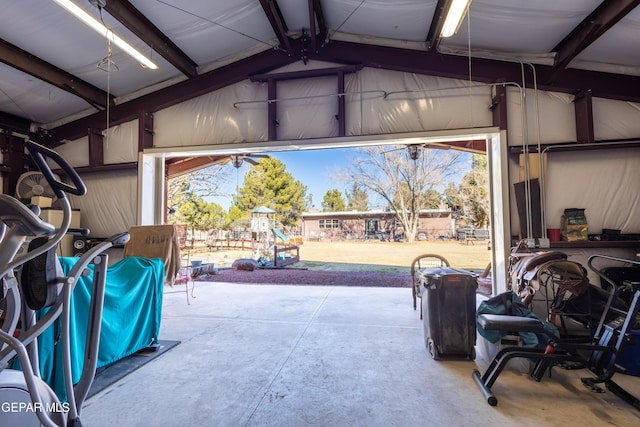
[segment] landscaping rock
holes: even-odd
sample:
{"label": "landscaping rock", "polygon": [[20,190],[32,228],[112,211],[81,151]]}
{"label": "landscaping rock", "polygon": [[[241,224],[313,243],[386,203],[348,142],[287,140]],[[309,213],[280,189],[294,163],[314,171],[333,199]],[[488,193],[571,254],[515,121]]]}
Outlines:
{"label": "landscaping rock", "polygon": [[233,269],[245,271],[254,271],[258,266],[258,262],[252,259],[238,259],[233,262],[232,267]]}

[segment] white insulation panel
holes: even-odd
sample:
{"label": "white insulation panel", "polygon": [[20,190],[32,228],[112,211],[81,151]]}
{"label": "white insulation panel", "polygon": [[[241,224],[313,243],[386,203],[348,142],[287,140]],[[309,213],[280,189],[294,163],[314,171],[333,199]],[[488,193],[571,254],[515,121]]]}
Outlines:
{"label": "white insulation panel", "polygon": [[69,196],[73,208],[81,210],[81,227],[90,229],[90,237],[98,237],[103,238],[128,230],[130,226],[136,224],[138,200],[137,187],[137,169],[128,171],[117,171],[98,173],[83,174],[82,178],[87,186],[87,194],[81,197],[75,196]]}

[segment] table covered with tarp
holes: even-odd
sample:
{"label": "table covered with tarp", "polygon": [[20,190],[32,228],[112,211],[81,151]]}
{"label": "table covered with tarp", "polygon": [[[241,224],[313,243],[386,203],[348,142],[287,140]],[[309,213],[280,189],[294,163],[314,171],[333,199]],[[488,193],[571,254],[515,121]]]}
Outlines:
{"label": "table covered with tarp", "polygon": [[[158,258],[127,257],[108,267],[97,368],[104,367],[147,347],[157,342],[161,319],[164,278],[164,262]],[[93,277],[93,265],[89,264],[90,274],[81,277],[73,292],[71,300],[71,342],[72,370],[74,383],[78,381],[82,371]],[[58,341],[60,328],[60,318],[38,339],[41,375],[43,380],[47,382],[61,399],[65,399],[62,358],[62,346]],[[78,259],[73,257],[62,257],[60,260],[65,274],[69,272]]]}

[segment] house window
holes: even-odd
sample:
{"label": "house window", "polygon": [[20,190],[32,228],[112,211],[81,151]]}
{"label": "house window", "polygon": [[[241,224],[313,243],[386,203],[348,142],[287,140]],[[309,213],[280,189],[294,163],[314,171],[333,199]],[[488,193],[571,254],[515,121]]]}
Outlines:
{"label": "house window", "polygon": [[339,220],[337,219],[328,219],[324,220],[323,219],[319,220],[319,228],[331,229],[332,228],[339,228]]}

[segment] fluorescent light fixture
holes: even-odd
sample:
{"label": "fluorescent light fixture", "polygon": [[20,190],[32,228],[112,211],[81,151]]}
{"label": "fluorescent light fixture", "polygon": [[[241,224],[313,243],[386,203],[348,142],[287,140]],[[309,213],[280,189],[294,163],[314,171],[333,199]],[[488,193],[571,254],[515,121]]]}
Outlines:
{"label": "fluorescent light fixture", "polygon": [[101,23],[81,8],[69,0],[53,0],[68,11],[97,32],[103,37],[112,42],[138,61],[147,68],[152,69],[158,69],[157,65],[134,48]]}
{"label": "fluorescent light fixture", "polygon": [[449,8],[441,33],[441,37],[450,37],[457,33],[458,30],[466,13],[471,2],[471,0],[453,0]]}

